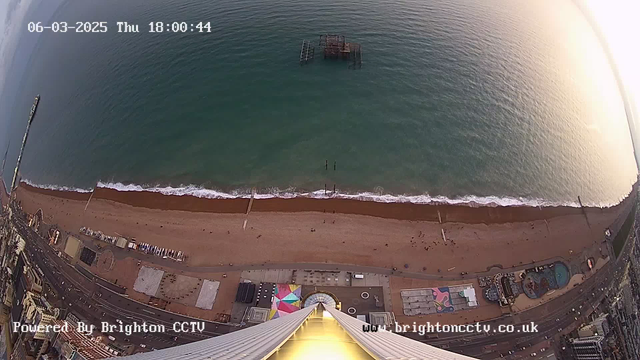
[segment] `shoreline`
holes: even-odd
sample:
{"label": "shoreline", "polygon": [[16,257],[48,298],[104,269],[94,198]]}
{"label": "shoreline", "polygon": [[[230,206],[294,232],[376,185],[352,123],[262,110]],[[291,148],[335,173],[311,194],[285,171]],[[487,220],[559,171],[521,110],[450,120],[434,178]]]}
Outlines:
{"label": "shoreline", "polygon": [[[245,212],[248,199],[217,200],[143,192],[139,193],[98,189],[87,207],[89,194],[30,188],[23,185],[15,192],[25,212],[33,213],[42,208],[45,221],[71,233],[82,227],[101,230],[106,234],[119,234],[158,246],[180,250],[189,256],[188,267],[300,263],[317,263],[371,266],[390,269],[394,268],[427,274],[445,275],[440,270],[454,269],[458,272],[482,272],[493,267],[506,269],[559,257],[568,258],[582,257],[603,246],[604,230],[624,219],[635,198],[635,193],[619,206],[605,209],[584,209],[587,219],[579,208],[480,208],[453,206],[445,212],[443,208],[432,205],[392,204],[350,201],[307,199],[271,199],[254,201],[254,210],[247,216]],[[436,218],[439,209],[448,222],[410,220],[416,218]],[[534,221],[528,219],[542,216],[555,217]],[[444,230],[447,240],[441,237]]]}
{"label": "shoreline", "polygon": [[[596,213],[619,206],[627,201],[636,188],[635,184],[631,192],[618,204],[608,208],[560,206],[550,206],[536,207],[524,205],[500,206],[477,206],[473,204],[421,204],[402,202],[381,202],[339,198],[317,198],[305,197],[283,198],[255,198],[250,212],[267,213],[288,213],[309,212],[337,214],[362,215],[395,220],[439,222],[439,211],[442,222],[455,222],[473,224],[490,224],[537,221],[563,216]],[[105,187],[98,187],[93,192],[92,200],[100,199],[142,208],[207,213],[232,214],[246,214],[250,198],[208,198],[191,195],[169,195],[152,191],[122,191]],[[22,182],[18,185],[26,191],[70,200],[88,201],[92,193],[42,188]]]}

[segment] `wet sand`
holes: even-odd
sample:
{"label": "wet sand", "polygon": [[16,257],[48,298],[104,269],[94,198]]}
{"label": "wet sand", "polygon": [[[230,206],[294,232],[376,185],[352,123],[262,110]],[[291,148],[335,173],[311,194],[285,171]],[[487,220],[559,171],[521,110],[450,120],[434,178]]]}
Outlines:
{"label": "wet sand", "polygon": [[[629,207],[630,199],[615,207],[603,209],[586,209],[590,227],[580,209],[570,208],[476,208],[465,206],[447,206],[373,203],[348,200],[280,199],[256,200],[249,216],[244,215],[248,199],[214,200],[147,193],[122,192],[106,189],[97,190],[85,212],[85,206],[90,195],[37,189],[23,185],[16,191],[25,211],[33,213],[39,208],[43,209],[46,223],[56,223],[67,231],[77,232],[82,225],[111,234],[117,233],[156,245],[184,251],[189,257],[188,266],[210,266],[235,264],[290,263],[320,262],[362,265],[398,269],[404,271],[438,275],[453,267],[452,273],[486,271],[488,267],[499,265],[505,268],[558,257],[576,256],[583,250],[602,243],[604,230]],[[442,225],[437,222],[437,208],[447,222]],[[448,242],[442,240],[441,229],[445,230]],[[246,229],[242,228],[245,218],[248,222]]]}
{"label": "wet sand", "polygon": [[[302,198],[285,199],[274,198],[270,199],[255,199],[250,212],[314,212],[363,215],[389,219],[439,222],[438,210],[442,222],[458,222],[470,224],[485,223],[501,223],[535,221],[561,216],[582,214],[582,209],[570,207],[562,207],[496,206],[496,207],[440,204],[384,203],[346,199],[324,199]],[[103,199],[142,208],[196,212],[245,214],[250,199],[208,199],[189,196],[164,195],[156,192],[145,192],[120,191],[106,188],[97,188],[94,193],[92,200]],[[88,201],[91,193],[83,193],[36,188],[23,183],[20,187],[36,193],[74,200]],[[589,208],[588,212],[602,212],[600,208]]]}

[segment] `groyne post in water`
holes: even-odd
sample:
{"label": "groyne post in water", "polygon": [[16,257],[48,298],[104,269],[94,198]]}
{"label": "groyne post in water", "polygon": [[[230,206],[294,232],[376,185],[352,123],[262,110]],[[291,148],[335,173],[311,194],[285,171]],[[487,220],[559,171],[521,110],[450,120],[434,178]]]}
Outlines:
{"label": "groyne post in water", "polygon": [[28,136],[31,124],[34,118],[40,98],[40,95],[37,95],[35,98],[29,115],[28,122],[17,161],[16,166],[14,170],[14,174],[9,192],[11,197],[13,191],[16,186],[16,184],[22,157]]}
{"label": "groyne post in water", "polygon": [[256,187],[252,188],[251,196],[249,201],[248,206],[246,211],[246,215],[248,215],[252,207],[252,206],[256,192]]}

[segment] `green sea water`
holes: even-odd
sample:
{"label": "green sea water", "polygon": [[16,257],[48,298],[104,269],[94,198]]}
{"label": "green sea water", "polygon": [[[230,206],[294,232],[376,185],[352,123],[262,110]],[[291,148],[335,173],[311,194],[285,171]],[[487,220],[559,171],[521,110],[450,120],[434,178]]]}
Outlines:
{"label": "green sea water", "polygon": [[[108,21],[109,31],[101,34],[45,32],[41,34],[8,115],[10,126],[4,143],[11,139],[7,168],[14,166],[32,99],[38,93],[42,98],[23,159],[21,175],[33,183],[88,189],[100,182],[116,188],[135,183],[143,187],[171,187],[201,194],[239,194],[254,186],[262,192],[292,195],[336,186],[341,193],[387,195],[378,199],[424,201],[439,197],[509,204],[543,199],[550,202],[575,203],[579,195],[588,204],[612,204],[628,193],[637,173],[626,117],[618,88],[600,44],[585,19],[571,1],[450,0],[418,1],[355,0],[350,2],[293,0],[151,1],[70,1],[61,6],[49,21]],[[298,65],[301,40],[312,40],[319,55],[318,36],[324,33],[337,33],[362,45],[364,62],[361,70],[350,70],[346,62],[317,59],[305,66]],[[149,22],[211,23],[211,33],[149,33]],[[116,20],[139,25],[140,33],[117,33]]]}

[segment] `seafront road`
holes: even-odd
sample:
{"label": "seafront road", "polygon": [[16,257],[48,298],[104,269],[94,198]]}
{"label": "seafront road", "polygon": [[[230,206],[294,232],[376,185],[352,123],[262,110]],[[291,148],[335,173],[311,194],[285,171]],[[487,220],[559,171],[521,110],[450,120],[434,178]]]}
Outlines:
{"label": "seafront road", "polygon": [[55,251],[47,244],[46,240],[29,228],[24,221],[14,216],[12,222],[26,242],[25,250],[31,261],[38,265],[45,275],[45,281],[62,301],[61,308],[74,313],[98,326],[103,320],[116,325],[120,320],[124,325],[145,322],[152,324],[161,324],[171,330],[173,322],[205,321],[205,329],[202,334],[185,333],[177,334],[170,331],[165,334],[135,334],[128,336],[121,334],[111,334],[122,343],[143,344],[150,349],[154,347],[158,349],[173,346],[224,334],[239,328],[237,325],[225,324],[201,320],[162,310],[146,304],[141,303],[115,292],[96,281],[92,281],[57,255]]}
{"label": "seafront road", "polygon": [[[538,326],[538,333],[525,336],[517,333],[496,335],[488,334],[443,334],[437,339],[416,339],[460,353],[480,358],[494,358],[511,350],[516,350],[543,341],[547,338],[551,339],[578,325],[588,312],[582,311],[577,322],[573,310],[586,305],[592,310],[598,305],[606,294],[606,290],[614,280],[614,275],[625,263],[621,260],[628,252],[629,243],[618,260],[611,261],[583,283],[565,294],[542,305],[515,315],[511,315],[485,322],[495,328],[500,324],[520,325],[535,322]],[[117,318],[127,324],[133,321],[169,325],[176,321],[196,321],[200,320],[169,312],[135,301],[121,294],[112,286],[101,284],[102,280],[96,277],[92,280],[87,274],[83,274],[59,257],[43,238],[26,225],[25,221],[15,216],[13,223],[27,243],[26,250],[30,257],[45,273],[46,282],[64,297],[64,303],[69,305],[68,309],[91,321],[115,323]],[[200,273],[252,270],[279,269],[302,269],[337,270],[399,276],[419,279],[450,280],[470,279],[495,273],[502,269],[493,267],[487,272],[462,275],[458,273],[428,274],[412,272],[406,269],[395,270],[386,268],[341,264],[319,263],[269,263],[249,265],[223,265],[207,267],[195,267],[135,251],[113,248],[114,257],[119,260],[130,257],[178,270]],[[116,336],[117,340],[161,348],[190,342],[236,330],[238,326],[207,321],[205,331],[202,335],[172,333],[148,335],[135,334],[125,338]],[[505,270],[514,271],[563,260],[559,257],[532,264],[526,264]],[[91,241],[83,241],[85,245],[97,251]],[[518,355],[526,353],[526,349]]]}

